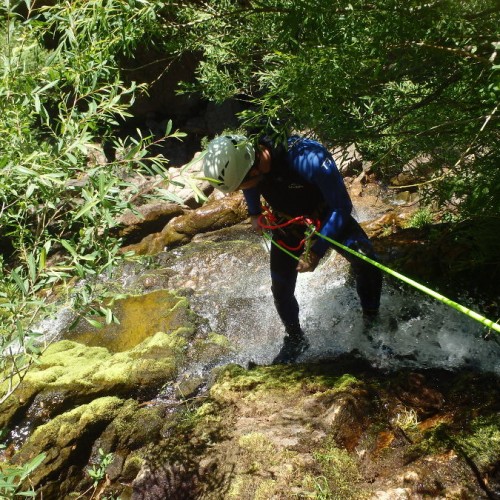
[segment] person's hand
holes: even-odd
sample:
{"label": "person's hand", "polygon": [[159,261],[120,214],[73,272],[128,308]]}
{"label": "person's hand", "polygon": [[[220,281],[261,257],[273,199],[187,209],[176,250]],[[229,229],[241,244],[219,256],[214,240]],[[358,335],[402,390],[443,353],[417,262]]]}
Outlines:
{"label": "person's hand", "polygon": [[252,228],[257,234],[262,235],[263,231],[263,228],[259,225],[259,221],[260,215],[251,215],[250,217]]}
{"label": "person's hand", "polygon": [[319,262],[321,257],[311,251],[310,250],[307,254],[303,254],[300,258],[296,269],[299,273],[306,272],[311,272],[315,270]]}

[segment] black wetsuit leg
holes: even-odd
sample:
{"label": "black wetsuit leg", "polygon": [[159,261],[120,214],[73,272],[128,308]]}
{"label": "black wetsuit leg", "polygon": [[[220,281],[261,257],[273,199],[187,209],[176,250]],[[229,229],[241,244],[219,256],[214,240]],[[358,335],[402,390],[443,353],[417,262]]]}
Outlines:
{"label": "black wetsuit leg", "polygon": [[[286,328],[299,326],[299,306],[295,296],[295,290],[297,278],[297,261],[275,245],[271,244],[270,266],[272,286],[271,287],[275,305],[277,312]],[[280,240],[292,248],[297,246],[302,238],[297,235],[286,232],[279,231],[272,236],[275,241]],[[298,257],[302,254],[302,249],[290,252]]]}
{"label": "black wetsuit leg", "polygon": [[[275,245],[272,245],[270,263],[271,269],[272,291],[276,309],[285,327],[299,324],[299,307],[295,295],[295,290],[297,278],[297,261]],[[356,281],[356,288],[363,310],[368,311],[375,311],[379,309],[382,284],[382,273],[379,268],[337,247],[332,245],[335,250],[349,261]],[[339,238],[340,243],[362,253],[373,260],[377,260],[372,244],[365,232],[352,216]],[[288,232],[284,233],[279,232],[274,235],[274,240],[283,240],[285,244],[293,248],[298,245],[302,238],[301,232],[295,229],[292,233]],[[302,250],[290,251],[298,257],[302,254]]]}
{"label": "black wetsuit leg", "polygon": [[[345,257],[350,263],[356,282],[356,288],[363,310],[368,311],[375,311],[379,309],[382,284],[382,273],[380,269],[348,252],[339,248],[334,246],[335,250]],[[351,219],[340,237],[340,243],[361,253],[373,260],[377,259],[373,246],[365,232],[354,218]]]}

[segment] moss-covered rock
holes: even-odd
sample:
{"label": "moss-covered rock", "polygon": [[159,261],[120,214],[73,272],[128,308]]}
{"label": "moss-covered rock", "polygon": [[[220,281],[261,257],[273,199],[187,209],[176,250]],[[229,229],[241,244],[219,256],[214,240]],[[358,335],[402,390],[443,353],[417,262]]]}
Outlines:
{"label": "moss-covered rock", "polygon": [[35,488],[51,477],[59,477],[62,471],[68,469],[69,465],[77,463],[84,464],[89,456],[91,444],[95,438],[118,413],[123,404],[121,399],[114,397],[104,397],[95,400],[56,417],[45,424],[38,427],[28,439],[21,449],[13,458],[13,463],[23,463],[44,452],[46,457],[42,465],[31,475],[30,480]]}
{"label": "moss-covered rock", "polygon": [[472,421],[468,430],[461,433],[457,436],[456,441],[460,447],[460,451],[476,464],[481,473],[488,477],[493,472],[500,476],[500,413],[486,416],[479,416]]}
{"label": "moss-covered rock", "polygon": [[170,291],[161,289],[139,295],[131,295],[115,301],[112,306],[113,313],[119,322],[106,325],[98,329],[85,322],[80,322],[76,329],[67,334],[67,338],[88,346],[94,346],[105,347],[112,352],[123,352],[131,349],[159,331],[170,333],[182,327],[192,327],[195,320],[193,313],[189,310],[189,304],[187,298]]}
{"label": "moss-covered rock", "polygon": [[[498,488],[498,411],[494,396],[482,397],[484,381],[476,377],[453,375],[446,372],[413,372],[381,373],[367,369],[354,360],[339,360],[334,364],[259,367],[249,370],[233,365],[220,370],[215,384],[211,387],[208,399],[167,423],[161,432],[164,437],[148,454],[132,486],[134,498],[147,498],[147,491],[160,491],[166,498],[247,499],[290,498],[479,498],[494,497]],[[468,402],[477,401],[464,412],[463,397],[456,389],[463,383],[462,378],[467,380],[469,389]],[[431,406],[422,403],[428,393],[438,398],[441,404]],[[470,421],[470,413],[483,416]]]}
{"label": "moss-covered rock", "polygon": [[86,401],[99,396],[110,394],[131,395],[143,390],[153,390],[174,377],[184,356],[189,337],[187,329],[180,328],[174,332],[170,333],[159,332],[128,351],[113,354],[103,347],[90,347],[68,340],[64,340],[51,345],[41,357],[40,364],[36,366],[26,375],[20,391],[3,405],[0,424],[8,428],[12,420],[21,409],[44,399],[43,393],[58,394],[57,399],[52,398],[53,403],[60,402],[59,407],[52,406],[52,414],[57,414],[61,408],[70,407],[78,401]]}
{"label": "moss-covered rock", "polygon": [[25,377],[19,389],[0,408],[0,427],[7,427],[27,413],[34,424],[44,421],[73,406],[78,402],[87,402],[96,397],[107,395],[132,395],[142,391],[152,391],[173,378],[186,356],[188,346],[195,333],[195,318],[189,307],[188,299],[166,290],[158,290],[144,295],[137,295],[117,300],[114,306],[114,313],[121,320],[119,324],[108,325],[101,329],[91,327],[81,328],[68,339],[51,344]]}

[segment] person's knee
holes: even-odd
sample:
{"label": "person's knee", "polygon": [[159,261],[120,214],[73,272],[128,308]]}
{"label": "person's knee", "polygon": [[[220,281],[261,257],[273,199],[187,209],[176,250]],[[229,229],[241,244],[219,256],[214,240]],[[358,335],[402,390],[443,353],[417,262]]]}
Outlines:
{"label": "person's knee", "polygon": [[286,300],[294,296],[294,283],[291,281],[277,281],[273,280],[271,287],[272,294],[275,300],[281,301],[282,300]]}

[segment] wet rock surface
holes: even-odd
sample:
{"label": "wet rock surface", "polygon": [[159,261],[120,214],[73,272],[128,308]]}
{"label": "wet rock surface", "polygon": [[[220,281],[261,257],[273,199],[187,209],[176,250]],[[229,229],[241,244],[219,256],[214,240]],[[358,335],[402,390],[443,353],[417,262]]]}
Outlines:
{"label": "wet rock surface", "polygon": [[[403,371],[391,374],[382,374],[365,366],[363,361],[348,357],[334,362],[288,367],[257,367],[247,370],[235,365],[222,370],[207,397],[191,410],[189,419],[178,417],[164,437],[160,455],[146,457],[142,473],[133,482],[129,493],[132,498],[400,498],[495,498],[499,490],[496,450],[485,452],[478,430],[477,421],[487,422],[489,437],[499,437],[498,392],[488,393],[480,409],[477,405],[488,377],[464,373],[459,375],[442,371],[419,373]],[[399,394],[415,376],[422,381],[414,398],[425,399],[425,390],[438,391],[446,402],[440,409],[429,410],[400,399]],[[472,390],[465,397],[459,388],[465,384]]]}
{"label": "wet rock surface", "polygon": [[[47,457],[30,480],[43,498],[103,497],[141,499],[402,498],[498,498],[500,494],[500,431],[498,375],[487,370],[498,365],[494,342],[488,364],[473,358],[483,348],[478,337],[465,348],[459,335],[477,337],[473,330],[461,333],[462,318],[450,320],[422,300],[402,299],[394,287],[385,287],[384,308],[398,320],[392,331],[385,319],[369,333],[360,328],[353,287],[346,278],[343,264],[332,255],[302,288],[315,299],[309,304],[299,286],[298,294],[304,310],[303,322],[312,348],[293,366],[268,366],[280,345],[283,333],[273,309],[268,280],[268,255],[260,240],[251,234],[240,195],[212,199],[203,207],[186,210],[168,221],[162,230],[128,247],[151,257],[108,279],[108,284],[129,297],[115,302],[114,313],[121,323],[97,330],[82,327],[53,342],[13,397],[0,408],[1,425],[12,430],[4,458],[21,464],[43,452]],[[403,229],[408,214],[388,208],[381,200],[379,190],[356,179],[350,185],[357,193],[354,203],[361,208],[363,223],[386,262],[398,262],[422,277],[429,268],[423,260],[421,272],[413,259],[423,244],[422,232]],[[109,458],[96,484],[88,472],[102,465],[104,456]]]}
{"label": "wet rock surface", "polygon": [[247,218],[246,209],[241,194],[239,193],[229,196],[212,198],[203,206],[173,218],[158,232],[149,234],[139,242],[124,247],[124,251],[132,251],[139,255],[155,255],[167,249],[186,244],[196,235],[202,233],[219,229],[237,224]]}

